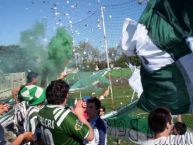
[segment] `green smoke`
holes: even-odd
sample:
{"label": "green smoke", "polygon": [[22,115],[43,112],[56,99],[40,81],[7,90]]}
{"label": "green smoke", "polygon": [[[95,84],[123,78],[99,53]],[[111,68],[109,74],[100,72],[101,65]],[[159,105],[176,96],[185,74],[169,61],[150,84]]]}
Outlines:
{"label": "green smoke", "polygon": [[58,28],[56,33],[54,37],[52,38],[47,46],[46,47],[44,42],[43,44],[43,40],[45,37],[46,30],[45,27],[45,23],[41,22],[36,22],[32,28],[21,32],[20,43],[20,44],[15,46],[13,45],[0,47],[0,52],[2,52],[0,56],[0,70],[2,73],[7,72],[17,72],[26,71],[29,69],[37,72],[41,74],[42,74],[42,83],[44,80],[44,86],[46,85],[47,77],[49,77],[48,80],[56,79],[59,73],[64,70],[65,67],[69,66],[69,62],[71,61],[72,57],[72,38],[64,28]]}
{"label": "green smoke", "polygon": [[47,52],[45,48],[43,47],[45,47],[42,43],[43,39],[45,36],[45,27],[44,23],[40,22],[36,22],[32,29],[31,29],[21,32],[20,45],[20,47],[24,48],[24,54],[23,58],[25,61],[26,62],[22,64],[26,66],[25,69],[30,69],[39,72],[41,72],[41,69],[43,64],[47,57]]}
{"label": "green smoke", "polygon": [[58,28],[57,31],[56,36],[54,36],[49,44],[48,49],[48,59],[52,61],[57,70],[60,70],[64,68],[67,64],[70,59],[71,59],[72,55],[72,38],[67,32],[64,28]]}
{"label": "green smoke", "polygon": [[[47,76],[49,77],[49,80],[56,79],[57,75],[62,71],[64,70],[64,69],[68,64],[72,57],[72,49],[73,45],[72,42],[72,38],[67,31],[63,28],[58,28],[56,34],[51,40],[48,46],[48,59],[45,65],[43,73],[44,79],[43,81],[45,81]],[[42,86],[46,85],[44,83],[46,82],[42,82]]]}
{"label": "green smoke", "polygon": [[3,73],[9,73],[20,72],[25,71],[29,69],[39,72],[41,72],[42,65],[44,61],[47,57],[47,51],[44,44],[42,43],[45,36],[45,24],[42,22],[36,22],[31,29],[26,30],[22,32],[21,31],[20,43],[16,45],[0,46],[0,71]]}

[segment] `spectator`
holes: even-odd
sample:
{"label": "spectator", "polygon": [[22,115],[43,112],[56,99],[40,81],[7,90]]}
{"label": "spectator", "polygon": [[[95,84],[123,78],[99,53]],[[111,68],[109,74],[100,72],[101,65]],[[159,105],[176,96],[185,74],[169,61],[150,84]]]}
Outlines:
{"label": "spectator", "polygon": [[182,135],[186,133],[187,129],[187,127],[185,123],[183,123],[182,118],[182,116],[181,115],[177,115],[175,124],[174,125],[172,133],[175,135]]}
{"label": "spectator", "polygon": [[100,115],[101,118],[103,118],[105,114],[106,110],[107,109],[103,106],[101,106],[99,115]]}
{"label": "spectator", "polygon": [[85,111],[83,115],[88,121],[89,118],[87,114],[86,108],[87,106],[87,101],[92,97],[88,96],[84,96],[82,100],[83,100],[83,106],[85,107]]}
{"label": "spectator", "polygon": [[[1,125],[0,123],[0,145],[5,145],[6,141],[5,143],[4,134],[4,130],[2,126]],[[10,107],[8,104],[0,104],[0,115],[3,114],[3,113],[8,111]]]}
{"label": "spectator", "polygon": [[175,122],[173,130],[173,134],[176,135],[184,135],[186,133],[187,129],[187,127],[185,123],[181,122]]}
{"label": "spectator", "polygon": [[147,145],[164,144],[192,144],[193,142],[193,136],[192,132],[187,132],[183,135],[170,135],[171,132],[173,127],[173,122],[171,114],[167,109],[163,108],[158,108],[152,111],[151,111],[148,117],[148,121],[150,129],[153,131],[154,135],[154,137],[143,142],[142,145]]}
{"label": "spectator", "polygon": [[92,140],[94,136],[93,130],[89,123],[87,121],[83,116],[84,109],[82,106],[83,101],[78,101],[74,110],[74,113],[68,108],[65,107],[67,100],[69,97],[69,86],[65,81],[61,80],[56,80],[51,82],[51,84],[47,87],[46,92],[46,97],[48,105],[46,105],[41,109],[40,110],[38,114],[38,118],[42,131],[42,136],[45,144],[48,145],[79,145],[83,144],[83,139],[87,140],[88,141]]}
{"label": "spectator", "polygon": [[[37,117],[40,107],[42,107],[43,104],[44,106],[45,94],[45,90],[43,88],[33,85],[28,85],[30,86],[25,86],[21,91],[22,97],[23,95],[23,100],[28,101],[30,106],[27,110],[27,111],[24,123],[24,131],[27,132],[32,132],[32,134],[34,134],[35,139],[34,142],[41,141],[41,132],[39,127],[38,126],[38,122]],[[29,100],[30,96],[33,99]],[[26,143],[29,144],[30,144],[30,142]]]}
{"label": "spectator", "polygon": [[103,120],[105,124],[106,128],[108,128],[108,125],[105,119],[104,119],[106,111],[106,108],[103,106],[101,106],[99,115],[102,120],[103,118]]}
{"label": "spectator", "polygon": [[87,114],[89,118],[89,121],[91,125],[94,130],[94,139],[91,141],[84,144],[88,145],[106,145],[107,143],[107,131],[105,123],[100,117],[99,115],[101,106],[101,104],[100,100],[95,97],[93,98],[92,98],[88,100],[87,101]]}
{"label": "spectator", "polygon": [[21,90],[25,87],[27,86],[36,84],[38,79],[37,80],[38,76],[38,73],[30,71],[27,76],[27,82],[26,84],[19,87],[18,88],[14,88],[12,91],[13,98],[16,100],[16,105],[14,107],[14,118],[13,116],[14,127],[17,135],[19,135],[19,134],[24,132],[24,128],[23,128],[24,126],[23,125],[26,114],[26,112],[29,107],[29,102],[25,100],[23,100],[23,98],[21,94]]}
{"label": "spectator", "polygon": [[38,79],[38,73],[31,71],[29,71],[26,80],[27,78],[27,83],[26,84],[16,88],[12,89],[12,95],[16,102],[17,103],[24,101],[22,100],[22,96],[20,94],[21,89],[25,86],[31,85],[35,85],[37,83]]}

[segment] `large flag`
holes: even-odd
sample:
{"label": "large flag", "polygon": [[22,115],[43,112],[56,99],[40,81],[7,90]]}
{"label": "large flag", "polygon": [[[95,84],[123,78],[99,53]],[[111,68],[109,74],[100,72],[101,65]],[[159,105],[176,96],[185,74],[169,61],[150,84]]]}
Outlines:
{"label": "large flag", "polygon": [[70,87],[70,92],[72,92],[84,90],[88,89],[95,90],[95,91],[99,89],[99,87],[97,86],[102,85],[108,86],[109,85],[109,81],[105,76],[109,71],[109,69],[104,69],[93,73],[94,74],[88,75],[87,76],[82,78],[82,75],[81,78],[79,80]]}
{"label": "large flag", "polygon": [[193,63],[192,47],[193,25],[193,11],[192,13],[193,2],[192,0],[188,0],[185,2],[181,0],[149,0],[146,8],[140,18],[138,22],[136,22],[128,18],[124,22],[122,33],[122,48],[125,54],[129,55],[127,56],[135,55],[139,56],[142,64],[140,74],[141,72],[141,79],[143,88],[143,92],[138,102],[138,106],[147,111],[150,111],[155,108],[160,106],[169,108],[172,114],[180,114],[189,112],[193,112],[193,72],[190,68],[192,67]]}

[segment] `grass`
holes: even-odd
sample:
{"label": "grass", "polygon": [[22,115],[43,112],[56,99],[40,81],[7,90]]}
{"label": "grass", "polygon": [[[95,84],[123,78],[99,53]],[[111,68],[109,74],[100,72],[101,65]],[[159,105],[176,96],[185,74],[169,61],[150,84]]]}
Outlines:
{"label": "grass", "polygon": [[[131,97],[133,92],[131,88],[129,87],[128,83],[126,84],[122,84],[116,83],[118,84],[113,84],[112,88],[113,92],[113,103],[112,105],[111,95],[107,96],[103,101],[102,99],[102,106],[103,104],[106,108],[107,112],[109,112],[115,109],[115,110],[127,104],[131,101]],[[111,73],[111,75],[112,79],[117,80],[120,78],[129,78],[130,74],[131,76],[131,72],[128,68],[125,68],[121,69],[114,69]],[[182,115],[183,120],[189,128],[193,130],[193,125],[192,121],[193,119],[193,115],[191,114],[186,114]],[[108,145],[117,145],[117,139],[110,137],[108,137]],[[140,115],[142,114],[146,116],[148,115],[148,113],[143,111],[144,110],[137,109],[136,111],[131,114]],[[128,140],[121,140],[121,145],[136,145]],[[92,91],[87,91],[89,90],[81,92],[82,96],[85,96],[92,95]],[[103,89],[99,91],[94,95],[99,97],[106,88],[103,88]],[[79,92],[75,92],[77,93],[72,93],[73,98],[76,98],[80,96]]]}
{"label": "grass", "polygon": [[184,122],[188,127],[189,128],[192,130],[193,130],[193,122],[192,124],[193,120],[193,115],[191,114],[185,114],[181,116],[183,117],[182,118]]}
{"label": "grass", "polygon": [[114,77],[128,77],[132,74],[130,69],[128,68],[121,68],[119,69],[113,69],[111,73],[111,76]]}
{"label": "grass", "polygon": [[[131,72],[129,68],[120,68],[118,69],[113,69],[111,72],[111,76],[114,77],[129,77],[131,74]],[[79,76],[82,80],[83,79],[91,75],[93,73],[91,72],[79,72],[77,73],[72,73],[68,74],[67,78],[65,80],[69,81],[73,81],[73,82],[78,80]]]}

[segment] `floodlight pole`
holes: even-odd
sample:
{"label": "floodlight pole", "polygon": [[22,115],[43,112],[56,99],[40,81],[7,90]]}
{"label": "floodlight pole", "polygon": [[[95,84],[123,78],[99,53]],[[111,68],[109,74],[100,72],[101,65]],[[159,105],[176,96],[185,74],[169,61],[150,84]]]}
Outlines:
{"label": "floodlight pole", "polygon": [[107,65],[108,68],[110,68],[109,62],[108,51],[108,46],[107,39],[106,30],[104,16],[104,11],[105,7],[101,6],[101,14],[102,22],[104,37],[104,45],[106,53]]}
{"label": "floodlight pole", "polygon": [[[105,7],[101,5],[100,10],[101,8],[101,16],[103,29],[104,39],[104,45],[106,53],[107,66],[110,71],[111,69],[109,63],[108,48],[107,37],[105,23],[104,15],[104,11]],[[114,101],[112,87],[111,75],[109,72],[108,74],[110,85],[110,91],[111,95],[112,107],[114,110]]]}
{"label": "floodlight pole", "polygon": [[[76,68],[78,75],[78,80],[80,80],[79,68],[78,67],[77,61],[78,57],[76,52],[74,53],[75,59]],[[80,89],[79,93],[80,101],[82,98],[82,94]]]}

